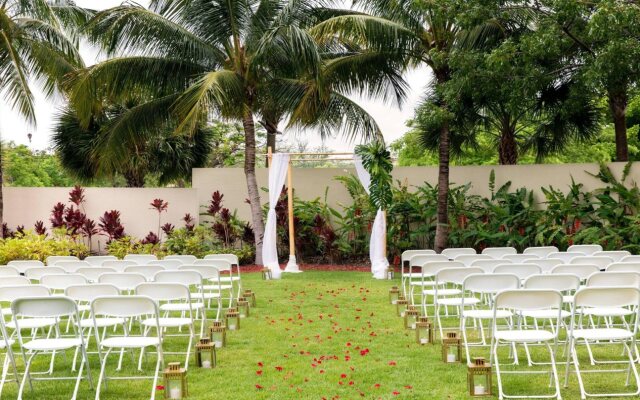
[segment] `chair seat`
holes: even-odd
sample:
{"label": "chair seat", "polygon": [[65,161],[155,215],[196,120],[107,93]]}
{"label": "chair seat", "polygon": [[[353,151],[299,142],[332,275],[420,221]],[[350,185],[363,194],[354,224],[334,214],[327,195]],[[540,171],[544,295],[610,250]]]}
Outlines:
{"label": "chair seat", "polygon": [[100,343],[102,347],[113,348],[141,348],[151,346],[157,346],[160,344],[158,337],[128,336],[119,336],[115,337],[110,337],[104,340]]}
{"label": "chair seat", "polygon": [[[18,326],[22,329],[31,329],[48,327],[56,324],[56,320],[53,318],[30,318],[26,319],[19,320]],[[13,321],[7,322],[6,326],[11,329],[15,329],[15,322]]]}
{"label": "chair seat", "polygon": [[628,309],[621,307],[598,307],[594,308],[585,308],[578,311],[585,315],[598,316],[598,317],[613,316],[625,316],[633,314],[634,312]]}
{"label": "chair seat", "polygon": [[495,339],[509,342],[522,343],[528,343],[545,341],[549,341],[554,339],[553,333],[545,330],[537,330],[534,329],[530,330],[513,330],[495,331]]}
{"label": "chair seat", "polygon": [[[175,317],[177,318],[167,317],[158,318],[159,323],[161,327],[179,327],[189,325],[192,323],[192,320],[188,318],[183,318]],[[156,323],[155,319],[149,318],[151,319],[146,319],[142,321],[142,325],[150,327],[155,327]]]}
{"label": "chair seat", "polygon": [[225,277],[220,277],[220,281],[223,282],[236,282],[240,280],[240,278],[236,276],[231,277],[229,276]]}
{"label": "chair seat", "polygon": [[210,292],[207,292],[203,293],[191,293],[191,298],[194,299],[216,299],[221,297],[220,293]]}
{"label": "chair seat", "polygon": [[[458,295],[462,293],[460,289],[441,289],[437,291],[438,292],[438,296],[451,296]],[[423,294],[434,296],[436,292],[433,288],[428,290],[423,290]]]}
{"label": "chair seat", "polygon": [[[402,276],[406,278],[420,278],[422,277],[422,273],[418,272],[413,272],[415,273],[404,273]],[[428,276],[427,274],[426,276]]]}
{"label": "chair seat", "polygon": [[568,304],[570,304],[574,302],[574,296],[572,295],[563,295],[563,303]]}
{"label": "chair seat", "polygon": [[578,339],[595,340],[617,340],[630,339],[633,337],[633,333],[625,329],[615,328],[597,328],[593,329],[577,329],[573,331],[573,336]]}
{"label": "chair seat", "polygon": [[[486,319],[493,319],[494,315],[493,310],[488,309],[486,310],[463,310],[463,317],[469,318]],[[505,310],[496,310],[496,318],[508,318],[512,316],[512,312]]]}
{"label": "chair seat", "polygon": [[184,303],[170,303],[161,305],[160,308],[161,311],[189,311],[190,307],[192,308],[190,309],[197,309],[204,308],[204,304],[201,302],[192,302],[191,305]]}
{"label": "chair seat", "polygon": [[204,285],[203,288],[203,290],[219,290],[217,289],[224,290],[230,290],[234,287],[231,285],[220,285],[222,286],[214,285]]}
{"label": "chair seat", "polygon": [[[0,340],[0,349],[5,349],[7,344],[4,340]],[[11,339],[10,339],[7,341],[10,347],[11,346],[15,343],[15,340]]]}
{"label": "chair seat", "polygon": [[88,304],[82,304],[78,305],[78,310],[79,312],[83,312],[90,311],[90,305]]}
{"label": "chair seat", "polygon": [[51,338],[49,339],[36,339],[26,343],[22,346],[27,350],[36,351],[62,350],[80,346],[82,341],[78,338]]}
{"label": "chair seat", "polygon": [[[94,319],[98,328],[107,327],[123,324],[125,323],[125,318],[116,318],[102,317]],[[93,319],[88,318],[80,320],[80,328],[89,328],[94,327]]]}
{"label": "chair seat", "polygon": [[1,310],[1,314],[4,315],[8,316],[12,315],[12,311],[10,307],[6,307],[8,308],[2,308]]}
{"label": "chair seat", "polygon": [[413,281],[409,283],[412,286],[428,286],[430,287],[435,286],[435,281],[424,281],[426,282],[418,281]]}
{"label": "chair seat", "polygon": [[[523,316],[528,317],[540,319],[556,319],[558,316],[558,310],[548,310],[533,310],[523,311],[522,314]],[[571,313],[565,310],[560,310],[560,316],[562,319],[570,317]]]}
{"label": "chair seat", "polygon": [[[448,298],[438,299],[437,302],[438,304],[448,306],[461,306],[463,303],[463,298],[461,297],[458,297],[454,298]],[[473,305],[477,304],[481,301],[480,300],[474,297],[465,297],[464,300],[464,304],[467,305]]]}

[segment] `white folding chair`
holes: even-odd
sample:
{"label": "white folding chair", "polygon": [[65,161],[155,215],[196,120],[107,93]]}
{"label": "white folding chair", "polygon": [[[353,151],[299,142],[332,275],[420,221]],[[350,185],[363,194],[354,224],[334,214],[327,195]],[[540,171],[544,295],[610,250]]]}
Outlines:
{"label": "white folding chair", "polygon": [[0,268],[0,277],[16,276],[20,276],[20,272],[15,268],[10,266],[5,266]]}
{"label": "white folding chair", "polygon": [[609,265],[606,269],[607,272],[636,272],[640,273],[640,262],[617,262]]}
{"label": "white folding chair", "polygon": [[[179,268],[179,270],[187,270],[196,271],[201,275],[203,282],[202,292],[191,293],[192,298],[200,299],[205,302],[206,308],[211,308],[211,301],[216,300],[216,320],[219,320],[222,309],[222,292],[225,290],[229,290],[229,285],[223,285],[218,267],[207,265],[184,265]],[[234,297],[230,297],[230,300],[232,301]]]}
{"label": "white folding chair", "polygon": [[[54,297],[44,296],[42,297],[25,297],[14,300],[11,305],[17,337],[25,363],[25,371],[19,389],[17,398],[21,399],[27,380],[31,386],[33,380],[50,380],[75,379],[76,383],[71,400],[76,399],[84,368],[86,363],[86,378],[93,389],[88,357],[82,331],[73,324],[73,337],[37,338],[23,338],[22,329],[28,329],[29,325],[26,320],[33,319],[37,320],[48,319],[59,320],[63,318],[78,321],[79,316],[76,304],[72,299],[58,296]],[[69,377],[32,377],[30,371],[33,359],[40,353],[64,351],[76,348],[82,355],[80,366],[77,376]]]}
{"label": "white folding chair", "polygon": [[[470,292],[485,300],[480,304],[476,304],[473,309],[465,309],[463,303],[460,328],[462,333],[466,356],[467,361],[472,360],[470,353],[470,347],[478,347],[489,346],[486,339],[487,336],[483,325],[483,321],[490,321],[489,328],[493,325],[494,314],[493,307],[493,298],[495,294],[503,290],[512,289],[518,289],[520,286],[520,280],[516,275],[510,274],[499,274],[487,273],[483,274],[473,274],[466,277],[461,288],[464,293]],[[475,342],[470,342],[468,338],[467,329],[467,319],[471,319],[479,332],[479,341]],[[496,318],[506,320],[506,324],[512,324],[512,311],[505,309],[501,309],[495,315]]]}
{"label": "white folding chair", "polygon": [[635,263],[640,263],[640,255],[630,255],[625,257],[624,257],[619,261],[621,262],[628,263],[626,262]]}
{"label": "white folding chair", "polygon": [[233,265],[231,266],[239,266],[239,259],[236,254],[225,253],[221,253],[219,254],[210,254],[205,256],[204,259],[207,260],[222,260],[227,261]]}
{"label": "white folding chair", "polygon": [[[126,320],[141,319],[155,319],[156,323],[153,327],[156,332],[156,336],[144,335],[133,335],[129,334],[108,336],[102,339],[98,334],[98,323],[94,324],[94,330],[101,362],[101,368],[98,383],[96,390],[95,400],[99,400],[102,380],[115,380],[152,379],[150,400],[155,399],[158,374],[163,361],[162,345],[158,306],[154,300],[145,296],[131,295],[133,296],[110,296],[98,297],[91,302],[91,313],[94,320],[100,317],[121,318]],[[143,377],[139,376],[111,377],[106,377],[106,367],[109,356],[113,350],[121,350],[134,349],[144,350],[148,347],[155,347],[157,358],[154,375]]]}
{"label": "white folding chair", "polygon": [[526,264],[533,264],[538,265],[541,269],[543,274],[549,273],[555,266],[565,264],[564,260],[553,258],[547,258],[545,259],[533,259],[527,260]]}
{"label": "white folding chair", "polygon": [[7,277],[2,277],[2,279],[0,279],[0,287],[7,286],[16,286],[29,285],[32,283],[31,282],[27,277],[23,276],[5,276]]}
{"label": "white folding chair", "polygon": [[9,368],[11,368],[11,372],[13,375],[12,381],[15,381],[18,386],[20,381],[12,348],[12,345],[16,342],[12,339],[10,339],[5,326],[4,318],[0,317],[0,334],[2,337],[0,341],[0,350],[4,350],[4,356],[3,365],[1,373],[0,386],[0,397],[1,397],[5,382],[7,382],[7,375],[10,373]]}
{"label": "white folding chair", "polygon": [[523,281],[532,275],[541,274],[541,269],[538,265],[532,264],[503,264],[495,267],[493,272],[499,274],[515,274]]}
{"label": "white folding chair", "polygon": [[188,264],[192,263],[197,260],[197,257],[193,255],[168,255],[164,257],[164,260],[175,260],[179,261],[183,264]]}
{"label": "white folding chair", "polygon": [[[565,374],[565,388],[567,384],[572,364],[577,377],[581,394],[581,398],[592,397],[636,396],[640,395],[640,378],[635,364],[638,357],[636,345],[636,336],[638,332],[638,321],[640,317],[640,290],[636,287],[585,287],[576,293],[568,338],[569,342],[569,349]],[[610,345],[622,344],[626,358],[624,363],[629,365],[623,369],[604,369],[583,371],[584,362],[580,363],[577,352],[577,345],[580,342],[603,345],[612,344]],[[635,316],[633,326],[628,328],[598,327],[582,328],[577,311],[591,308],[607,309],[628,308],[634,311]],[[582,375],[584,372],[597,373],[602,377],[605,373],[624,373],[626,377],[625,385],[629,385],[631,372],[635,378],[636,390],[632,392],[620,393],[595,393],[587,392]],[[623,362],[620,360],[611,360],[603,363],[615,364]]]}
{"label": "white folding chair", "polygon": [[104,273],[114,273],[117,271],[113,268],[101,267],[97,267],[93,267],[83,268],[77,269],[76,273],[84,276],[89,282],[93,283],[98,282],[99,276]]}
{"label": "white folding chair", "polygon": [[53,266],[60,268],[61,268],[67,273],[74,273],[80,268],[84,268],[89,267],[92,265],[85,261],[58,261],[53,264]]}
{"label": "white folding chair", "polygon": [[559,251],[556,246],[535,246],[533,247],[528,247],[523,250],[523,254],[536,256],[539,258],[548,258],[550,253],[554,253]]}
{"label": "white folding chair", "polygon": [[51,266],[58,262],[63,261],[79,261],[79,258],[75,256],[48,256],[45,261],[46,266]]}
{"label": "white folding chair", "polygon": [[568,264],[572,261],[571,260],[577,257],[586,255],[584,253],[576,252],[553,252],[555,253],[551,253],[546,257],[550,259],[552,259],[550,258],[562,260],[563,264]]}
{"label": "white folding chair", "polygon": [[476,250],[472,248],[448,248],[441,251],[443,252],[439,253],[449,258],[450,259],[454,259],[458,256],[463,255],[473,255],[477,254]]}
{"label": "white folding chair", "polygon": [[513,247],[488,247],[482,250],[481,254],[488,255],[496,259],[504,258],[508,255],[517,255],[517,250]]}
{"label": "white folding chair", "polygon": [[[420,267],[412,266],[419,269],[420,273],[412,273],[412,275],[417,275],[417,277],[413,277],[408,281],[410,288],[408,298],[412,305],[415,304],[415,291],[418,290],[421,296],[421,305],[425,307],[425,293],[429,293],[429,296],[433,296],[435,293],[433,290],[429,292],[425,292],[425,290],[432,289],[435,285],[435,273],[439,270],[445,268],[461,268],[466,267],[462,263],[446,260],[448,261],[431,261],[423,263]],[[426,307],[424,309],[426,315]]]}
{"label": "white folding chair", "polygon": [[420,269],[426,262],[448,262],[449,258],[446,256],[441,254],[425,253],[420,253],[409,256],[408,267],[401,277],[402,278],[401,282],[404,296],[409,298],[410,294],[410,284],[413,278],[421,279],[421,272],[414,272],[413,269]]}
{"label": "white folding chair", "polygon": [[126,267],[124,271],[126,273],[136,273],[144,275],[148,282],[152,282],[156,274],[159,272],[167,270],[165,267],[157,265],[145,264],[147,265],[138,265]]}
{"label": "white folding chair", "polygon": [[618,250],[616,251],[602,251],[593,253],[593,256],[603,256],[611,258],[614,262],[619,262],[626,257],[630,256],[632,254],[628,251],[624,250]]}
{"label": "white folding chair", "polygon": [[29,268],[41,267],[45,266],[43,262],[38,260],[14,260],[8,262],[7,265],[16,269],[22,274]]}
{"label": "white folding chair", "polygon": [[162,271],[157,273],[154,278],[154,282],[161,283],[179,283],[185,285],[190,288],[191,296],[191,304],[177,303],[168,303],[160,305],[160,309],[163,313],[163,317],[168,315],[172,312],[180,312],[185,313],[191,310],[196,310],[196,319],[200,313],[201,324],[200,335],[204,335],[204,328],[206,324],[206,311],[205,304],[203,300],[204,296],[203,289],[203,280],[201,274],[194,270],[181,270],[177,271]]}
{"label": "white folding chair", "polygon": [[[209,259],[196,260],[193,264],[186,264],[180,267],[180,269],[192,269],[185,267],[190,265],[215,267],[218,271],[220,281],[223,285],[222,290],[229,290],[229,307],[235,298],[239,297],[241,290],[241,282],[239,277],[233,275],[233,267],[230,261],[222,259],[215,259],[211,258]],[[237,288],[234,286],[237,285]]]}
{"label": "white folding chair", "polygon": [[118,259],[117,257],[110,255],[105,255],[101,256],[87,256],[84,260],[92,266],[99,267],[101,267],[104,262],[107,261],[117,261]]}
{"label": "white folding chair", "polygon": [[473,267],[477,267],[483,269],[485,273],[493,273],[494,269],[499,265],[508,264],[512,263],[512,261],[505,259],[492,259],[490,260],[479,260],[475,261],[470,265]]}
{"label": "white folding chair", "polygon": [[640,288],[640,273],[636,272],[613,272],[608,271],[604,272],[597,272],[589,276],[586,283],[586,287],[636,287]]}
{"label": "white folding chair", "polygon": [[180,260],[174,259],[162,259],[164,260],[160,260],[152,261],[145,265],[160,266],[167,270],[176,270],[182,265],[184,265],[184,262]]}
{"label": "white folding chair", "polygon": [[123,260],[128,261],[132,261],[138,264],[143,265],[153,261],[157,261],[158,259],[156,255],[152,254],[127,254],[123,259]]}
{"label": "white folding chair", "polygon": [[139,265],[138,263],[134,261],[116,260],[107,260],[102,263],[102,267],[114,269],[117,272],[124,272],[125,268],[131,266],[135,265]]}
{"label": "white folding chair", "polygon": [[[182,334],[167,334],[166,330],[170,328],[176,328],[180,329],[184,327],[188,328],[189,332],[188,336],[189,338],[186,351],[182,352],[170,352],[165,350],[163,354],[182,354],[186,355],[185,364],[185,369],[188,368],[190,352],[195,335],[195,328],[193,311],[190,307],[192,303],[190,293],[188,286],[178,283],[161,283],[151,282],[138,285],[136,292],[137,295],[146,296],[156,301],[161,308],[163,304],[170,304],[177,303],[187,305],[188,311],[182,313],[179,317],[166,314],[156,320],[147,318],[141,321],[144,328],[144,336],[153,328],[158,321],[161,329],[161,337],[172,336],[186,336]],[[144,352],[144,348],[140,355],[140,362],[141,364]]]}
{"label": "white folding chair", "polygon": [[[463,267],[461,268],[447,268],[441,269],[435,274],[434,297],[435,315],[441,339],[443,336],[444,329],[441,319],[441,307],[445,308],[445,316],[450,316],[447,308],[452,307],[458,311],[451,316],[460,317],[462,314],[463,307],[468,306],[474,308],[481,300],[474,296],[469,296],[463,289],[463,282],[469,276],[475,274],[483,274],[484,272],[481,268],[473,267]],[[448,295],[450,289],[458,290],[458,294]]]}
{"label": "white folding chair", "polygon": [[[554,332],[529,325],[508,326],[504,329],[494,322],[492,332],[492,348],[490,365],[495,366],[498,388],[499,399],[510,398],[552,398],[561,399],[555,356],[558,340],[558,330]],[[562,297],[561,292],[550,290],[524,289],[500,291],[496,296],[494,303],[494,315],[497,316],[498,310],[509,309],[516,314],[538,310],[553,310],[557,311],[556,326],[560,325],[562,305]],[[518,345],[541,343],[545,345],[550,357],[550,371],[539,371],[516,370],[502,371],[498,349],[500,344],[510,345],[514,348]],[[502,374],[550,374],[555,387],[554,394],[530,394],[513,395],[505,393],[502,380]],[[514,357],[518,354],[512,349]]]}
{"label": "white folding chair", "polygon": [[52,274],[42,276],[40,280],[40,284],[48,288],[53,293],[64,293],[66,289],[70,286],[75,285],[87,284],[88,282],[85,276],[80,274]]}
{"label": "white folding chair", "polygon": [[567,248],[567,252],[577,252],[582,253],[586,255],[592,255],[596,252],[603,251],[603,249],[601,245],[597,244],[583,244],[581,245],[572,245]]}
{"label": "white folding chair", "polygon": [[120,290],[121,294],[132,293],[139,284],[147,281],[145,276],[141,274],[137,273],[105,273],[100,275],[98,279],[98,283],[109,284],[116,286]]}
{"label": "white folding chair", "polygon": [[46,266],[48,267],[43,267],[29,268],[25,270],[24,275],[31,280],[36,282],[40,281],[41,277],[45,275],[54,274],[64,274],[67,272],[63,269],[58,267],[52,266]]}
{"label": "white folding chair", "polygon": [[471,266],[474,262],[482,260],[495,260],[495,258],[485,254],[476,254],[472,255],[462,254],[464,255],[455,256],[454,261],[463,263],[466,266]]}
{"label": "white folding chair", "polygon": [[585,282],[590,275],[601,270],[597,265],[589,264],[563,264],[555,267],[551,270],[551,274],[572,274],[578,276],[582,282]]}
{"label": "white folding chair", "polygon": [[405,298],[407,295],[405,288],[405,279],[410,279],[410,275],[406,276],[410,271],[410,261],[412,256],[419,255],[424,255],[429,254],[434,255],[437,253],[433,250],[426,249],[422,250],[406,250],[402,252],[401,257],[401,286],[403,287]]}
{"label": "white folding chair", "polygon": [[[630,325],[629,319],[635,314],[633,310],[627,307],[609,307],[605,308],[597,307],[592,307],[577,311],[588,317],[592,327],[599,327],[601,320],[608,327],[622,326],[628,329]],[[633,287],[640,288],[640,274],[636,272],[610,272],[597,272],[589,276],[586,282],[586,287]],[[591,360],[594,364],[597,362],[592,355]],[[620,320],[620,324],[615,323],[616,318]],[[593,319],[597,317],[597,322]]]}
{"label": "white folding chair", "polygon": [[582,256],[571,259],[570,264],[589,264],[598,266],[600,270],[605,270],[608,266],[614,262],[612,258],[603,256]]}
{"label": "white folding chair", "polygon": [[537,256],[530,254],[511,254],[509,255],[505,255],[505,256],[501,258],[501,260],[506,261],[510,261],[513,263],[527,263],[531,261],[532,260],[537,260],[541,258]]}

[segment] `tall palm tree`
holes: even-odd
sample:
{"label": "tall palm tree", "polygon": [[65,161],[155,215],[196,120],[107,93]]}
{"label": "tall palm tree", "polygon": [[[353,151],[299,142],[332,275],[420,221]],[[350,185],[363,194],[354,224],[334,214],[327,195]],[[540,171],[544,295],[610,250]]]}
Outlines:
{"label": "tall palm tree", "polygon": [[[88,25],[87,31],[90,39],[101,46],[107,53],[116,57],[76,73],[68,82],[72,94],[71,101],[85,127],[107,102],[120,102],[132,94],[151,100],[128,110],[112,128],[111,137],[134,137],[139,130],[159,119],[176,119],[180,121],[176,129],[177,133],[190,134],[204,121],[214,116],[242,122],[245,136],[245,155],[244,166],[256,245],[256,263],[261,265],[261,250],[264,225],[255,171],[256,159],[255,117],[270,118],[268,125],[275,127],[286,114],[290,117],[289,125],[301,127],[318,126],[345,127],[348,133],[371,135],[379,133],[376,123],[343,93],[335,93],[335,89],[367,89],[366,83],[357,81],[357,77],[334,80],[334,85],[321,81],[324,59],[321,50],[305,28],[315,22],[323,5],[320,1],[298,0],[153,0],[149,9],[133,5],[125,5],[100,12]],[[121,141],[115,140],[113,152],[118,152],[118,145]],[[328,103],[332,107],[310,108]],[[392,82],[391,86],[402,87],[400,82]]]}
{"label": "tall palm tree", "polygon": [[[0,4],[0,93],[4,94],[5,105],[16,111],[30,124],[36,125],[34,98],[30,85],[30,81],[39,81],[46,95],[51,95],[59,88],[64,75],[75,68],[82,66],[82,61],[77,49],[77,37],[71,33],[73,28],[87,21],[91,15],[90,11],[77,7],[70,1],[22,0],[2,0]],[[0,147],[0,227],[3,223],[3,210],[1,152]]]}

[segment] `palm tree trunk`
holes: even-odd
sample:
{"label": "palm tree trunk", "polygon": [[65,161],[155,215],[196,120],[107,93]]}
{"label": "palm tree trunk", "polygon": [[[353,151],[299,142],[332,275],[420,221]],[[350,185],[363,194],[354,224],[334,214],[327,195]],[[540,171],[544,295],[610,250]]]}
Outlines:
{"label": "palm tree trunk", "polygon": [[266,140],[267,152],[270,147],[272,152],[276,153],[276,140],[278,121],[272,121],[266,117],[264,123],[267,135]]}
{"label": "palm tree trunk", "polygon": [[246,178],[249,199],[251,210],[252,220],[255,242],[255,251],[256,249],[255,262],[256,265],[262,265],[262,247],[264,231],[264,226],[263,217],[255,171],[256,159],[256,151],[255,128],[252,112],[248,109],[244,112],[243,121],[243,126],[245,134],[245,155],[244,170]]}
{"label": "palm tree trunk", "polygon": [[144,187],[144,174],[137,171],[126,171],[123,175],[126,181],[127,185],[127,187],[134,188],[140,188]]}
{"label": "palm tree trunk", "polygon": [[449,168],[450,146],[449,140],[450,138],[449,125],[446,120],[441,128],[439,140],[439,161],[437,207],[437,222],[435,240],[435,250],[438,254],[447,247],[449,230],[448,217],[448,202],[449,180]]}
{"label": "palm tree trunk", "polygon": [[500,165],[513,165],[517,164],[518,158],[518,150],[514,132],[509,128],[504,128],[500,136],[499,151],[499,161]]}
{"label": "palm tree trunk", "polygon": [[626,115],[627,104],[628,100],[627,93],[624,91],[610,92],[608,94],[610,108],[615,130],[616,154],[616,161],[628,161],[628,147],[627,138]]}

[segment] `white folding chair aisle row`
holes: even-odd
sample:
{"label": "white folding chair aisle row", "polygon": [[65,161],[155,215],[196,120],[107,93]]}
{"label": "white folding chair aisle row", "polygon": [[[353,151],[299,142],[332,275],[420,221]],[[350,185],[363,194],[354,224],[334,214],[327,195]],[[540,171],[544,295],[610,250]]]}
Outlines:
{"label": "white folding chair aisle row", "polygon": [[[35,381],[73,379],[75,384],[71,398],[76,399],[82,379],[86,379],[90,387],[94,388],[88,355],[95,354],[99,357],[100,369],[95,394],[97,400],[107,380],[136,379],[153,379],[150,399],[155,398],[157,378],[165,355],[174,354],[184,357],[186,369],[196,337],[196,320],[200,325],[199,337],[203,337],[208,311],[214,320],[220,320],[224,299],[229,299],[229,305],[241,294],[240,277],[236,259],[230,257],[199,260],[185,256],[175,256],[162,263],[151,257],[130,257],[125,261],[106,256],[81,261],[67,257],[47,259],[47,266],[40,262],[26,261],[15,261],[0,269],[0,301],[3,305],[0,321],[0,350],[4,355],[2,374],[0,381],[0,398],[5,384],[11,381],[18,383],[18,399],[22,398],[27,382],[32,389]],[[147,354],[154,354],[156,360],[153,375],[113,376],[108,375],[108,359],[115,352],[118,356],[116,372],[121,370],[128,354],[134,362],[134,351],[139,351],[139,357],[133,365],[140,372]],[[67,350],[74,350],[71,369],[74,376],[53,375],[56,357],[67,357]],[[51,357],[47,371],[33,371],[33,361],[43,354]],[[162,348],[165,338],[176,337],[171,343],[174,347],[183,342],[181,351],[169,352]],[[19,354],[24,361],[24,371],[18,368],[15,354]],[[97,351],[87,351],[92,341]],[[231,263],[235,263],[238,272],[234,274]],[[145,264],[129,261],[133,258],[137,261],[144,260]]]}
{"label": "white folding chair aisle row", "polygon": [[[564,365],[564,387],[569,386],[570,378],[575,375],[581,398],[633,396],[640,396],[640,377],[637,370],[640,356],[636,342],[640,317],[640,262],[625,251],[603,251],[600,245],[576,245],[563,252],[554,247],[530,248],[518,255],[513,248],[489,248],[480,255],[472,249],[448,249],[439,254],[429,250],[414,250],[403,253],[401,269],[402,292],[408,301],[433,321],[435,334],[445,338],[447,330],[460,331],[467,361],[471,361],[473,356],[486,356],[496,376],[499,398],[561,398],[561,381],[557,365]],[[550,391],[535,393],[508,393],[507,376],[513,374],[542,374],[549,377]],[[525,360],[521,361],[519,351],[524,351]]]}

